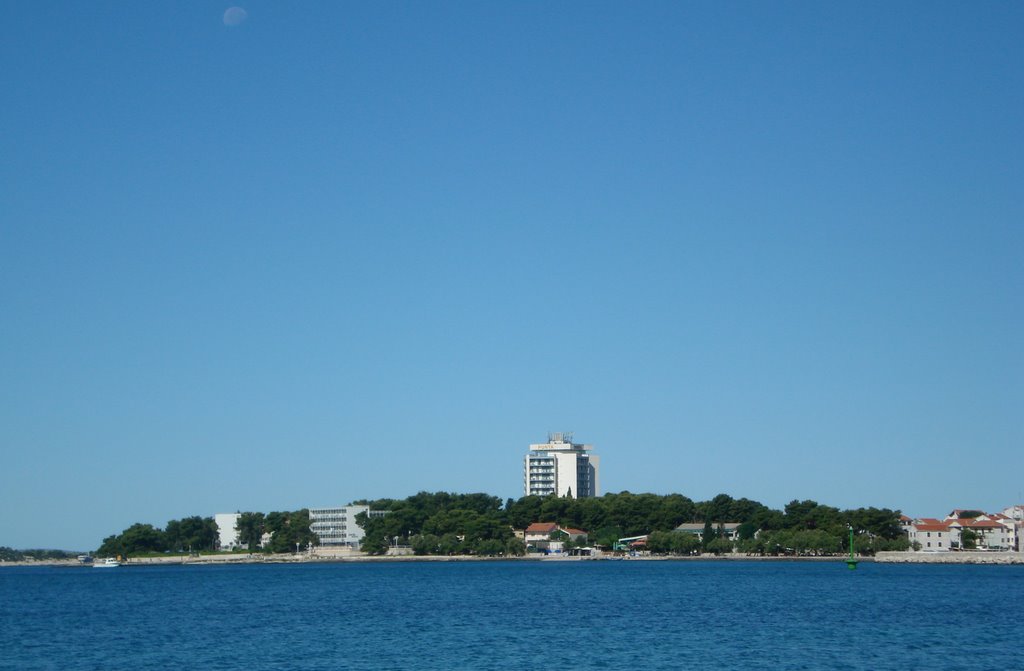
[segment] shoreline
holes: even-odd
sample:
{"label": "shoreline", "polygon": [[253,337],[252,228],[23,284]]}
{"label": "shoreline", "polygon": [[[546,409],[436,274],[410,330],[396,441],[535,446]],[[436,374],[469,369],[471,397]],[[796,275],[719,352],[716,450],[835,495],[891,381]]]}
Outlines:
{"label": "shoreline", "polygon": [[[847,556],[802,557],[796,556],[706,555],[686,556],[626,556],[570,557],[543,555],[512,557],[485,557],[470,555],[396,555],[371,555],[348,553],[339,555],[323,554],[306,554],[246,555],[236,554],[129,558],[121,562],[121,567],[187,565],[189,566],[217,566],[245,564],[377,563],[484,562],[508,561],[519,562],[562,562],[622,561],[714,562],[822,562],[845,563]],[[1010,552],[962,552],[934,553],[912,552],[881,552],[873,557],[857,557],[858,563],[923,564],[1024,565],[1024,553]],[[75,559],[1,562],[0,567],[38,567],[91,568],[93,563],[82,563]]]}
{"label": "shoreline", "polygon": [[1024,553],[1018,552],[986,552],[960,551],[958,552],[879,552],[876,556],[875,561],[881,563],[945,564],[1004,565],[1024,565]]}
{"label": "shoreline", "polygon": [[[576,557],[541,555],[532,555],[513,557],[485,557],[469,554],[443,555],[381,555],[359,554],[332,555],[282,554],[258,555],[214,555],[195,557],[130,557],[121,561],[121,567],[168,567],[172,565],[193,565],[197,567],[257,563],[391,563],[521,561],[571,562],[584,561],[761,561],[846,562],[846,556],[805,557],[785,556],[728,555],[660,556],[620,556]],[[94,563],[83,563],[75,559],[45,559],[37,561],[0,561],[0,567],[49,567],[71,569],[87,569],[93,567]],[[858,562],[873,562],[873,557],[861,557]]]}

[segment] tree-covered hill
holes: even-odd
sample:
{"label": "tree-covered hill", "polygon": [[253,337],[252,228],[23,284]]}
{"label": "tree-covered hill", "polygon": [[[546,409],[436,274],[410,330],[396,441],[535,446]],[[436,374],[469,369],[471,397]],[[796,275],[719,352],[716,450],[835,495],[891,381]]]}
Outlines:
{"label": "tree-covered hill", "polygon": [[[875,508],[840,509],[810,500],[794,500],[778,511],[753,500],[721,494],[707,501],[694,501],[681,494],[660,495],[625,491],[592,498],[541,497],[533,496],[505,500],[483,493],[421,492],[404,499],[363,500],[354,502],[388,514],[379,517],[362,515],[357,518],[366,533],[362,550],[382,555],[392,543],[411,546],[417,554],[518,555],[527,549],[514,533],[534,522],[551,522],[588,531],[590,544],[611,547],[618,538],[651,534],[649,549],[659,552],[688,554],[696,549],[718,552],[737,551],[759,554],[826,554],[846,552],[848,524],[855,530],[857,551],[869,554],[882,549],[905,549],[907,544],[899,523],[899,511]],[[164,530],[141,522],[105,539],[96,553],[102,556],[131,555],[154,552],[210,551],[216,548],[217,530],[213,518],[196,516],[168,522]],[[309,528],[308,509],[288,512],[242,512],[237,525],[241,541],[256,549],[264,533],[272,534],[266,552],[286,552],[318,542]],[[703,534],[698,546],[671,533],[680,523],[708,523],[710,532]],[[719,536],[718,525],[729,522],[739,523],[739,540],[734,543]]]}
{"label": "tree-covered hill", "polygon": [[[362,549],[372,553],[383,553],[391,543],[409,544],[419,554],[515,554],[523,549],[513,536],[513,529],[523,529],[533,522],[551,522],[588,531],[590,543],[610,547],[618,538],[670,531],[683,522],[710,523],[713,530],[722,522],[740,522],[738,550],[753,553],[842,553],[848,524],[855,529],[859,551],[870,553],[882,549],[901,549],[906,545],[899,523],[899,511],[874,508],[842,510],[809,500],[789,502],[781,512],[749,499],[721,494],[708,501],[695,502],[682,494],[658,495],[654,494],[610,493],[600,497],[580,499],[530,496],[504,502],[488,494],[420,493],[402,500],[359,501],[372,509],[391,511],[386,517],[360,517],[366,536]],[[713,547],[725,551],[723,542]],[[670,544],[663,551],[674,551]]]}

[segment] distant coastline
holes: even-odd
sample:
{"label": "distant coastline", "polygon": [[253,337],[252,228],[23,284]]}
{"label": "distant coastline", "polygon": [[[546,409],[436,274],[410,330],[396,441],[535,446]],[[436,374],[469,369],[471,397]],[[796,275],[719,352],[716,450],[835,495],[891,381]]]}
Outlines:
{"label": "distant coastline", "polygon": [[[841,556],[811,557],[731,555],[663,556],[607,556],[594,558],[533,555],[518,557],[485,557],[470,555],[380,556],[356,554],[344,556],[293,554],[250,555],[240,554],[222,554],[216,555],[130,558],[122,562],[123,567],[186,565],[191,566],[219,566],[241,564],[367,563],[454,562],[485,562],[508,561],[526,562],[653,561],[684,562],[823,562],[843,563],[846,559]],[[1024,565],[1024,553],[1008,552],[957,552],[935,553],[907,552],[882,552],[874,557],[862,557],[857,560],[862,563],[963,564]],[[74,559],[0,562],[0,566],[89,568],[90,564],[83,564]]]}

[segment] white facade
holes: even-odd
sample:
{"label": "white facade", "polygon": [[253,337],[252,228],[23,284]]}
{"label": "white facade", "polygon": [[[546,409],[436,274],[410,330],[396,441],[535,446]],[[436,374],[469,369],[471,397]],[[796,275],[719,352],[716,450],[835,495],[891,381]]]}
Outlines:
{"label": "white facade", "polygon": [[960,541],[960,528],[952,528],[948,523],[930,523],[920,522],[908,526],[908,539],[912,545],[917,542],[920,551],[931,552],[947,552],[954,548],[958,548]]}
{"label": "white facade", "polygon": [[367,505],[351,505],[342,507],[326,508],[309,508],[310,530],[318,536],[320,545],[329,546],[347,546],[357,549],[364,537],[364,530],[358,524],[355,519],[357,515],[364,512],[371,517],[382,516],[386,513],[382,511],[371,511]]}
{"label": "white facade", "polygon": [[1012,522],[1014,535],[1013,542],[1018,552],[1024,553],[1024,504],[1018,504],[1007,508],[1002,511],[1002,515]]}
{"label": "white facade", "polygon": [[524,457],[524,494],[542,496],[555,495],[576,498],[594,497],[599,495],[599,457],[590,453],[592,446],[572,443],[572,433],[550,433],[546,443],[529,445],[530,452]]}
{"label": "white facade", "polygon": [[240,513],[218,513],[213,517],[218,528],[218,547],[222,550],[232,550],[241,546],[239,534],[236,528],[237,522],[240,517]]}

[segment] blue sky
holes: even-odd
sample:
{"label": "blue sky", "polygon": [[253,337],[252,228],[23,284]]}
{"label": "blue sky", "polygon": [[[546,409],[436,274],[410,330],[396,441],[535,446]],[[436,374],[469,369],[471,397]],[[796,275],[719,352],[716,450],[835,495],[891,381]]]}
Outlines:
{"label": "blue sky", "polygon": [[226,3],[7,3],[0,24],[0,503],[0,545],[88,548],[130,524],[237,510],[281,510],[437,490],[521,495],[521,457],[549,431],[571,430],[601,456],[604,491],[680,492],[699,500],[724,492],[777,506],[805,497],[841,507],[876,505],[936,516],[958,506],[998,509],[1021,501],[1024,427],[1024,213],[1020,186],[1024,177],[1024,10],[1019,3],[643,3],[305,3],[246,2],[247,20],[225,26]]}

